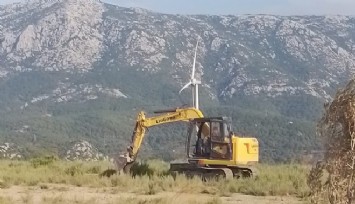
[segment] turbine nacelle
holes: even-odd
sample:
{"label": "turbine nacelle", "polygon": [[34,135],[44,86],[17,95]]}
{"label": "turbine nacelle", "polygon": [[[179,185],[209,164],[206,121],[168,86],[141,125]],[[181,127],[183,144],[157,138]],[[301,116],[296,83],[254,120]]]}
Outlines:
{"label": "turbine nacelle", "polygon": [[191,79],[191,83],[192,85],[201,84],[201,81],[197,79]]}
{"label": "turbine nacelle", "polygon": [[201,84],[201,81],[196,79],[191,79],[190,82],[189,82],[183,86],[181,90],[180,89],[179,94],[185,89],[189,87],[189,86],[193,86]]}

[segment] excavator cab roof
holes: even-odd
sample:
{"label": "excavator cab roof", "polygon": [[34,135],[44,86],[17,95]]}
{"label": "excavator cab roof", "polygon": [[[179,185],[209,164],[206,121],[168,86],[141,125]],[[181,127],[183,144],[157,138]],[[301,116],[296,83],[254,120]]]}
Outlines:
{"label": "excavator cab roof", "polygon": [[191,119],[191,124],[198,124],[198,126],[202,125],[203,124],[208,124],[206,127],[208,128],[207,133],[205,128],[202,128],[202,132],[206,135],[209,134],[207,135],[217,136],[217,134],[220,138],[221,136],[225,137],[229,137],[231,132],[232,132],[232,128],[231,121],[232,121],[230,117],[208,117],[206,118],[196,118],[192,120]]}

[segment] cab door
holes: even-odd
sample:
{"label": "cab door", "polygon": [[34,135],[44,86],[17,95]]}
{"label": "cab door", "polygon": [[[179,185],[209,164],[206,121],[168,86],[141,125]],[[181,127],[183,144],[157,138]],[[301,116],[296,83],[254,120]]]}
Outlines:
{"label": "cab door", "polygon": [[211,121],[210,128],[211,126],[211,138],[210,136],[211,142],[211,150],[210,159],[217,159],[230,160],[232,159],[231,150],[231,140],[227,124],[222,121]]}

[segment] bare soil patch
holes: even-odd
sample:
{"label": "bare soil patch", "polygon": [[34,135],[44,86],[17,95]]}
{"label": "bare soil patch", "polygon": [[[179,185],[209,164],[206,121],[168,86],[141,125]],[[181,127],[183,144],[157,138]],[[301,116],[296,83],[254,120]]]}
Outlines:
{"label": "bare soil patch", "polygon": [[227,203],[225,204],[234,203],[272,204],[299,204],[303,203],[300,199],[288,196],[254,196],[239,194],[232,194],[228,197],[220,197],[208,194],[202,194],[171,192],[161,192],[151,195],[119,191],[117,188],[95,188],[71,186],[69,185],[43,184],[35,187],[21,186],[13,186],[0,190],[0,203],[63,203],[96,203],[100,204],[119,203],[167,203],[171,204],[178,203]]}

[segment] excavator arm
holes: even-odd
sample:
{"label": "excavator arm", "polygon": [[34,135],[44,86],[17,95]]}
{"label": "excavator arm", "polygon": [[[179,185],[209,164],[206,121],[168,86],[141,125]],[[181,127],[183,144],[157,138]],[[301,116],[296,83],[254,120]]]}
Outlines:
{"label": "excavator arm", "polygon": [[168,111],[161,111],[162,115],[151,117],[146,117],[145,113],[142,111],[138,114],[135,126],[132,137],[131,144],[127,147],[127,152],[120,156],[116,160],[116,167],[118,171],[123,169],[125,173],[128,173],[130,167],[135,161],[145,135],[146,130],[151,127],[168,123],[183,121],[187,122],[192,119],[196,118],[200,118],[204,117],[201,111],[197,109],[193,108],[185,108],[181,109],[177,109]]}

